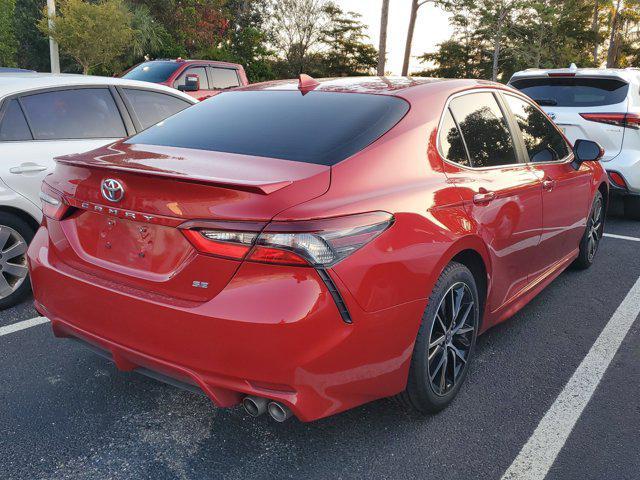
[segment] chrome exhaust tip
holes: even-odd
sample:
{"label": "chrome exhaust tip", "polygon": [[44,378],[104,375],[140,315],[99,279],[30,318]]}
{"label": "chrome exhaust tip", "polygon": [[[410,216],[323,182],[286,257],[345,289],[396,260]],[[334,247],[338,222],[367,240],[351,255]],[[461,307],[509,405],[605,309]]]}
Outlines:
{"label": "chrome exhaust tip", "polygon": [[285,421],[292,416],[291,410],[287,407],[277,402],[271,401],[268,405],[268,411],[271,417],[276,421],[280,423]]}
{"label": "chrome exhaust tip", "polygon": [[246,412],[253,417],[257,417],[261,415],[266,412],[269,401],[265,398],[258,397],[254,396],[247,396],[242,400],[242,404]]}

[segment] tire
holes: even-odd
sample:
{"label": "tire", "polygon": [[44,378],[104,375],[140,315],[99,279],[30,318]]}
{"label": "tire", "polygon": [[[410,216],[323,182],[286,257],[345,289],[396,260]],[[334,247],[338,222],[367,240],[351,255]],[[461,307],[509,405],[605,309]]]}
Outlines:
{"label": "tire", "polygon": [[602,237],[604,232],[604,227],[605,213],[603,195],[598,191],[595,196],[593,201],[586,228],[580,243],[579,250],[579,255],[573,264],[574,268],[581,269],[586,269],[592,266]]}
{"label": "tire", "polygon": [[[449,405],[459,391],[466,376],[473,356],[479,324],[480,305],[476,283],[472,274],[464,265],[452,261],[443,271],[432,292],[425,310],[414,347],[406,390],[396,397],[399,402],[406,407],[423,414],[436,413]],[[456,350],[462,354],[457,355]]]}
{"label": "tire", "polygon": [[0,212],[0,310],[10,307],[24,300],[31,293],[31,286],[28,274],[26,255],[27,248],[34,236],[35,230],[25,221],[16,215],[5,212]]}
{"label": "tire", "polygon": [[632,220],[640,221],[640,196],[625,196],[623,200],[624,204],[624,214],[625,218]]}

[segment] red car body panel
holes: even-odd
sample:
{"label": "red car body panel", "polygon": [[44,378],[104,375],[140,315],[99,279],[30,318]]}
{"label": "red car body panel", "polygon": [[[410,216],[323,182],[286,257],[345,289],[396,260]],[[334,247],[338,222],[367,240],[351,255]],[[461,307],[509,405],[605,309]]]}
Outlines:
{"label": "red car body panel", "polygon": [[[146,368],[200,387],[218,406],[231,406],[248,393],[284,402],[303,422],[318,419],[404,390],[415,339],[430,292],[447,263],[463,254],[482,259],[485,296],[481,332],[514,314],[575,259],[595,191],[607,188],[607,178],[599,163],[583,164],[577,173],[570,164],[528,165],[479,171],[461,168],[442,159],[436,144],[438,126],[448,97],[463,91],[480,89],[516,91],[489,82],[370,79],[342,79],[319,83],[318,91],[396,95],[408,101],[412,108],[398,124],[371,145],[332,167],[283,160],[165,147],[119,143],[86,154],[62,158],[45,183],[78,209],[62,221],[45,219],[28,252],[36,308],[51,320],[55,335],[77,337],[108,352],[121,370]],[[262,226],[272,221],[296,221],[377,211],[393,213],[393,225],[359,250],[326,270],[351,314],[351,324],[344,321],[326,282],[313,267],[276,265],[211,257],[196,251],[176,227],[187,222],[231,220]],[[107,175],[119,179],[131,193],[110,211],[100,193],[100,183]],[[296,89],[295,82],[273,82],[246,87],[246,91]],[[496,192],[497,198],[488,205],[476,204],[473,198],[482,188]],[[192,279],[208,282],[210,288],[200,291],[192,287]],[[545,192],[543,181],[548,176],[558,182]]]}

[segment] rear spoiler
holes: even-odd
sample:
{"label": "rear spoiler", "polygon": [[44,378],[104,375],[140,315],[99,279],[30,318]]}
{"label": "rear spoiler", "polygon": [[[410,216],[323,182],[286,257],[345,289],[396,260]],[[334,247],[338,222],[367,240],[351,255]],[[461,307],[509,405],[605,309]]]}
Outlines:
{"label": "rear spoiler", "polygon": [[277,182],[262,181],[244,181],[206,176],[199,176],[187,175],[180,172],[171,172],[151,170],[130,166],[112,165],[114,164],[102,165],[94,163],[89,163],[79,158],[77,160],[71,157],[60,157],[54,159],[57,163],[88,168],[96,168],[111,171],[119,171],[127,173],[149,176],[169,178],[185,182],[207,184],[214,186],[264,195],[268,195],[284,188],[294,183],[289,180]]}
{"label": "rear spoiler", "polygon": [[588,73],[576,72],[578,73],[566,72],[551,72],[553,73],[513,75],[508,82],[509,85],[516,81],[523,80],[537,79],[558,78],[596,79],[615,80],[630,84],[629,80],[620,76],[614,75],[596,75]]}

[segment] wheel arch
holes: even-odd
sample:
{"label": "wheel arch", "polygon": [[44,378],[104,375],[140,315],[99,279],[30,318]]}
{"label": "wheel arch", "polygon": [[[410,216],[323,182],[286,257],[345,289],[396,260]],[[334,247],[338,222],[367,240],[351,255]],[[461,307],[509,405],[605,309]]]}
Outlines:
{"label": "wheel arch", "polygon": [[609,204],[609,187],[607,183],[603,181],[599,184],[598,189],[602,195],[605,206],[605,214],[608,210]]}
{"label": "wheel arch", "polygon": [[13,207],[5,205],[0,205],[0,212],[8,213],[16,216],[26,222],[29,226],[33,228],[34,232],[38,230],[39,226],[39,222],[32,215],[25,211],[18,208]]}
{"label": "wheel arch", "polygon": [[466,236],[457,241],[448,251],[439,266],[439,276],[449,263],[456,262],[461,264],[468,268],[474,277],[478,290],[478,294],[481,305],[480,316],[480,327],[482,330],[482,325],[485,318],[485,309],[488,302],[490,288],[491,266],[489,254],[485,244],[479,237],[473,236]]}
{"label": "wheel arch", "polygon": [[451,262],[456,262],[461,264],[468,268],[472,274],[476,283],[480,305],[480,321],[481,327],[484,316],[484,313],[487,302],[487,296],[489,283],[487,270],[483,257],[475,250],[471,249],[467,249],[460,252],[452,258]]}

